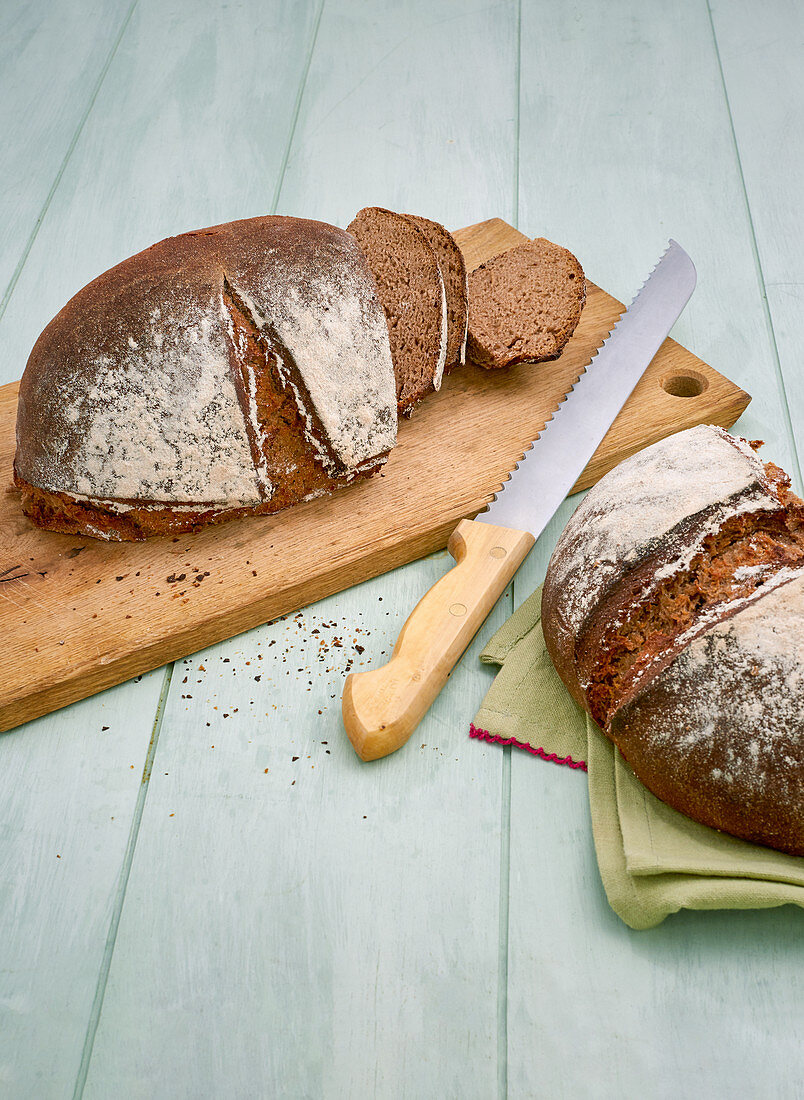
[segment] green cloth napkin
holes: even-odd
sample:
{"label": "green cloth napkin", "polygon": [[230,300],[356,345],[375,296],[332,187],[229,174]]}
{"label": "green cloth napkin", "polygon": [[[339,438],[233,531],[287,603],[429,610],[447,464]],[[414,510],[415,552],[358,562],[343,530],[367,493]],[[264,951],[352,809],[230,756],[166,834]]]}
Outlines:
{"label": "green cloth napkin", "polygon": [[541,589],[537,590],[490,640],[480,660],[501,667],[472,725],[472,737],[511,744],[558,763],[587,771],[593,835],[602,881],[611,907],[634,930],[654,927],[678,909],[732,909],[773,907],[789,903],[804,907],[804,858],[787,855],[728,836],[689,819],[658,800],[641,784],[615,747],[570,696],[554,668],[546,650],[540,622]]}

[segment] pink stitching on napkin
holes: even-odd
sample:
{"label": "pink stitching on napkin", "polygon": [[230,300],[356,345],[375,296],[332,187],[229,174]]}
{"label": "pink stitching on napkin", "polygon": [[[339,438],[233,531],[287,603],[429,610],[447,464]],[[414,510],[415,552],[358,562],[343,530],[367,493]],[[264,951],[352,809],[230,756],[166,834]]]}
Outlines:
{"label": "pink stitching on napkin", "polygon": [[491,734],[487,731],[476,728],[473,724],[470,724],[470,738],[480,739],[488,742],[504,745],[513,745],[545,760],[560,765],[564,765],[574,769],[588,771],[587,763],[582,760],[576,761],[569,755],[563,758],[558,757],[555,753],[548,753],[542,748],[535,748],[529,744],[521,742],[512,737],[507,739]]}

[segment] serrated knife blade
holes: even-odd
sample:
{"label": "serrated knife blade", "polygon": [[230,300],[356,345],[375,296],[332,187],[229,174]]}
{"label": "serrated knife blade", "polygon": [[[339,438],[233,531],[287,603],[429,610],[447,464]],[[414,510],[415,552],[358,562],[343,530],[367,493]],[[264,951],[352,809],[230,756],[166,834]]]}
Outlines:
{"label": "serrated knife blade", "polygon": [[484,513],[477,516],[477,521],[529,531],[537,538],[581,474],[690,298],[696,284],[696,270],[688,254],[672,239],[665,253],[590,362]]}
{"label": "serrated knife blade", "polygon": [[490,504],[475,520],[461,520],[447,545],[457,564],[419,601],[400,632],[391,660],[385,666],[346,677],[343,699],[343,722],[357,754],[365,761],[385,756],[405,743],[442,688],[454,666],[557,509],[575,483],[671,329],[695,289],[696,271],[688,254],[673,240],[631,303]]}

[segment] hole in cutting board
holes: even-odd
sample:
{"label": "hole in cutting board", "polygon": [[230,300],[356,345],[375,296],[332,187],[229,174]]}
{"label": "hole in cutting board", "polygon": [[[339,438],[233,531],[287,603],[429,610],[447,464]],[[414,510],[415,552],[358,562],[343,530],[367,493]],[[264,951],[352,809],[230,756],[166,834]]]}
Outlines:
{"label": "hole in cutting board", "polygon": [[696,372],[689,372],[684,374],[676,374],[664,378],[661,383],[663,389],[672,396],[683,398],[698,397],[708,388],[708,379],[703,375]]}

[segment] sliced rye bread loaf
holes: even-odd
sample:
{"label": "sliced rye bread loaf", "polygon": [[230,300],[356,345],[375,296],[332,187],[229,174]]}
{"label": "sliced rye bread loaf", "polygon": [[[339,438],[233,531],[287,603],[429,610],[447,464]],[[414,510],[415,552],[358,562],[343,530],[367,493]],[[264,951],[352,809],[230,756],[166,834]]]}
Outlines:
{"label": "sliced rye bread loaf", "polygon": [[468,328],[468,280],[463,254],[452,236],[441,224],[417,215],[407,215],[422,230],[434,250],[445,286],[447,303],[447,349],[444,373],[448,373],[454,368],[465,363]]}
{"label": "sliced rye bread loaf", "polygon": [[585,279],[581,265],[569,251],[541,237],[492,258],[469,275],[469,316],[468,357],[479,366],[489,369],[508,367],[525,362],[538,362],[557,358],[577,326],[585,300]]}
{"label": "sliced rye bread loaf", "polygon": [[424,232],[408,216],[377,207],[361,209],[347,228],[363,250],[374,276],[387,323],[396,380],[398,411],[408,414],[429,391],[440,389],[447,353],[447,303],[445,285],[435,253]]}
{"label": "sliced rye bread loaf", "polygon": [[385,318],[365,256],[351,235],[321,222],[282,217],[262,217],[224,224],[167,239],[120,263],[81,290],[48,325],[34,347],[20,385],[14,475],[25,513],[40,528],[126,541],[189,530],[245,514],[267,514],[333,490],[377,469],[395,444],[397,420],[395,383]]}

